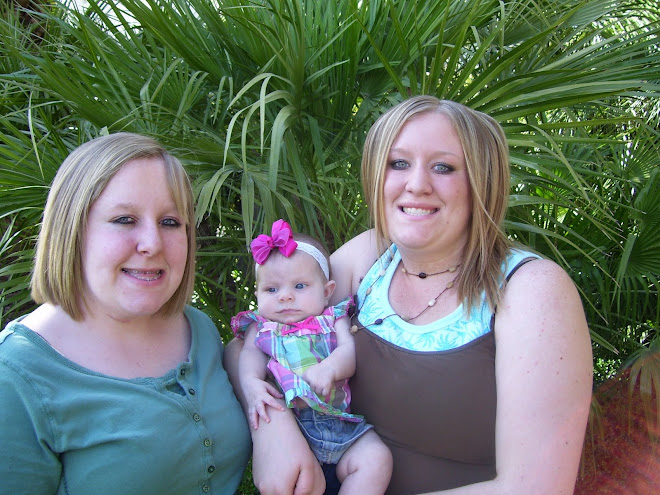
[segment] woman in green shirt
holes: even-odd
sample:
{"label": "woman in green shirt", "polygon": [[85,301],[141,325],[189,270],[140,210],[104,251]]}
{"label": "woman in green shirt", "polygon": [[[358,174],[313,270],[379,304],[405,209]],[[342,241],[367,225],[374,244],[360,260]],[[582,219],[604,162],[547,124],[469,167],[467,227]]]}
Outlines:
{"label": "woman in green shirt", "polygon": [[248,427],[222,365],[223,347],[215,326],[207,316],[187,305],[193,288],[195,244],[192,192],[184,168],[153,139],[134,134],[119,133],[94,139],[73,151],[60,168],[51,187],[38,240],[32,284],[32,298],[41,306],[8,325],[0,334],[0,398],[3,420],[0,426],[0,476],[3,494],[128,494],[153,495],[233,494],[238,487],[251,450]]}

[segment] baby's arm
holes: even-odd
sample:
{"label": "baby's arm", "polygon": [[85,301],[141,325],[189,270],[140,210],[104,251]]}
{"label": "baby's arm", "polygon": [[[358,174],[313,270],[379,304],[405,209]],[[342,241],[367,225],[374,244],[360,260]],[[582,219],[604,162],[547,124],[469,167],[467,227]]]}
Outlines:
{"label": "baby's arm", "polygon": [[257,332],[256,324],[251,324],[245,334],[244,345],[239,358],[238,372],[240,384],[244,394],[247,408],[248,420],[253,429],[258,429],[259,417],[263,418],[268,423],[270,419],[266,411],[266,404],[283,412],[284,408],[276,398],[283,398],[282,394],[272,385],[265,380],[268,360],[268,356],[259,349],[254,343]]}
{"label": "baby's arm", "polygon": [[335,382],[352,376],[355,372],[356,363],[355,358],[355,352],[353,336],[349,331],[350,318],[344,317],[335,321],[335,329],[337,341],[337,347],[328,357],[319,363],[310,367],[303,373],[303,377],[312,388],[319,396],[324,397],[328,395],[332,389]]}

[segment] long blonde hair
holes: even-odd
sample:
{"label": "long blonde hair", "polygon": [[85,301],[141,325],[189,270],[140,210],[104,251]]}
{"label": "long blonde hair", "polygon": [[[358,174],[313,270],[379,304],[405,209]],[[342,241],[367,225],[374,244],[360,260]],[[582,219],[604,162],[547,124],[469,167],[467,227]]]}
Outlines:
{"label": "long blonde hair", "polygon": [[493,118],[481,112],[473,110],[461,104],[431,96],[416,96],[402,102],[383,114],[372,126],[366,138],[362,160],[362,181],[366,200],[379,244],[384,250],[390,243],[383,200],[383,186],[391,146],[405,124],[420,114],[436,113],[447,118],[457,134],[464,152],[472,199],[472,212],[467,243],[461,271],[456,281],[458,296],[469,308],[478,302],[483,291],[491,308],[496,306],[500,298],[501,268],[510,245],[502,226],[507,207],[510,184],[508,145],[502,128]]}

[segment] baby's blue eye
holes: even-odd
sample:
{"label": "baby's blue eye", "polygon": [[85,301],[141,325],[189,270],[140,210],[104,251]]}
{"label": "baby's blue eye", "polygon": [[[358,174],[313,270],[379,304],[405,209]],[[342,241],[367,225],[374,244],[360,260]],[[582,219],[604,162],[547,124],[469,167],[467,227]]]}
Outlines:
{"label": "baby's blue eye", "polygon": [[266,289],[266,292],[270,293],[274,293],[277,292],[277,289],[272,287],[270,287]]}
{"label": "baby's blue eye", "polygon": [[303,283],[297,283],[295,286],[296,289],[303,289],[306,285]]}

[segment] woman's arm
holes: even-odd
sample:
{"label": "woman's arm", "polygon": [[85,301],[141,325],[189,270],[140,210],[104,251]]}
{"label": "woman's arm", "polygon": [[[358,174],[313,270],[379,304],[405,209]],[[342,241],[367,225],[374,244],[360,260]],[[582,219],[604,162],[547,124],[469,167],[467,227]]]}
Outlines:
{"label": "woman's arm", "polygon": [[[261,425],[258,430],[252,430],[253,452],[252,472],[255,485],[262,495],[321,495],[325,489],[325,481],[322,469],[303,436],[290,408],[281,412],[271,408],[267,410],[271,421]],[[246,404],[240,385],[239,374],[239,358],[244,342],[240,339],[235,339],[227,344],[224,354],[224,364],[237,397],[245,410]]]}
{"label": "woman's arm", "polygon": [[502,494],[569,495],[574,491],[592,391],[592,360],[590,340],[581,301],[571,280],[559,266],[549,260],[536,260],[521,267],[509,281],[498,309],[495,326],[497,398],[496,443],[497,476],[494,480],[442,492],[447,495],[493,495]]}
{"label": "woman's arm", "polygon": [[325,480],[321,466],[307,444],[290,409],[281,412],[270,408],[269,413],[271,419],[270,423],[263,423],[258,430],[252,430],[253,449],[252,472],[255,485],[262,495],[319,495],[325,492]]}
{"label": "woman's arm", "polygon": [[330,301],[333,306],[350,296],[355,294],[360,283],[361,278],[365,276],[367,272],[379,257],[375,235],[373,229],[362,233],[350,240],[335,251],[330,257],[331,267],[331,276],[336,283],[336,287]]}

